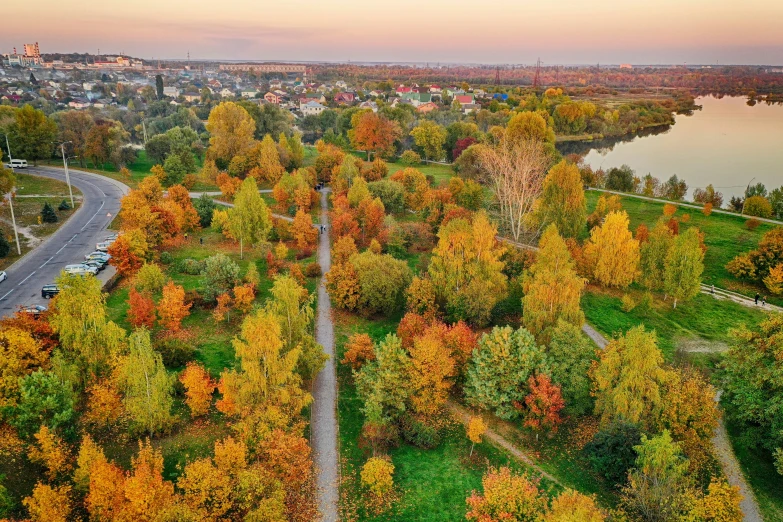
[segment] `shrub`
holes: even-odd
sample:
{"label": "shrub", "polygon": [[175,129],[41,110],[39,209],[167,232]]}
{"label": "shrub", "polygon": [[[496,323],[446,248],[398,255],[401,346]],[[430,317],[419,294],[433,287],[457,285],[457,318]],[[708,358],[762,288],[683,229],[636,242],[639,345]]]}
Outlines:
{"label": "shrub", "polygon": [[744,214],[765,218],[771,217],[772,213],[772,207],[768,199],[762,196],[756,195],[747,198],[744,203],[743,210]]}
{"label": "shrub", "polygon": [[171,264],[174,260],[174,259],[171,253],[167,251],[163,251],[160,255],[160,259],[161,263],[166,264]]}
{"label": "shrub", "polygon": [[361,470],[361,482],[366,487],[376,496],[382,496],[390,491],[393,486],[393,480],[394,466],[387,458],[375,457],[371,457],[364,465]]}
{"label": "shrub", "polygon": [[5,233],[1,228],[0,231],[0,258],[6,257],[9,253],[11,249],[10,244],[6,238]]}
{"label": "shrub", "polygon": [[404,151],[400,157],[400,161],[403,165],[410,166],[417,165],[421,163],[421,158],[419,154],[412,150]]}
{"label": "shrub", "polygon": [[166,277],[163,273],[158,265],[154,263],[144,263],[135,276],[133,281],[136,290],[142,293],[147,292],[152,295],[159,293],[162,289],[166,281]]}
{"label": "shrub", "polygon": [[305,266],[304,275],[307,277],[320,277],[322,274],[322,269],[319,263],[315,262],[311,262]]}
{"label": "shrub", "polygon": [[710,216],[712,212],[713,208],[713,204],[710,202],[708,202],[704,204],[704,206],[701,212],[706,216]]}
{"label": "shrub", "polygon": [[677,210],[677,206],[673,204],[667,203],[666,203],[663,208],[663,215],[667,217],[671,217],[675,214]]}
{"label": "shrub", "polygon": [[187,258],[179,262],[178,268],[178,272],[189,275],[199,275],[203,271],[204,267],[204,262],[196,260],[189,258]]}
{"label": "shrub", "polygon": [[178,335],[167,335],[157,340],[156,348],[161,354],[164,365],[168,368],[177,368],[182,367],[194,359],[195,351],[194,343],[188,339]]}
{"label": "shrub", "polygon": [[744,226],[747,230],[752,231],[759,227],[761,223],[758,219],[752,218],[746,221]]}
{"label": "shrub", "polygon": [[58,208],[58,210],[62,211],[69,210],[72,208],[71,207],[67,200],[63,199],[59,205]]}
{"label": "shrub", "polygon": [[638,446],[641,442],[641,432],[636,425],[628,423],[616,423],[603,430],[598,432],[594,437],[584,448],[586,454],[594,469],[608,480],[610,484],[618,488],[626,482],[628,470],[634,466],[637,455],[634,446]]}
{"label": "shrub", "polygon": [[431,449],[436,447],[442,442],[442,436],[439,430],[435,427],[414,417],[410,416],[402,420],[402,436],[407,442],[417,447],[424,449]]}
{"label": "shrub", "polygon": [[624,294],[621,299],[621,307],[623,311],[627,313],[632,311],[637,305],[633,299],[629,294]]}

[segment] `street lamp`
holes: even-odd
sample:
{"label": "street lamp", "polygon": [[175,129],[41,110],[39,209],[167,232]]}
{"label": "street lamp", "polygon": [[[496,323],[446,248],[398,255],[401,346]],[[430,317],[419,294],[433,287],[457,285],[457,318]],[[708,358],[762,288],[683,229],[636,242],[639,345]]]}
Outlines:
{"label": "street lamp", "polygon": [[[17,248],[17,254],[21,257],[21,251],[14,211],[13,208],[13,200],[14,188],[12,187],[8,195],[9,204],[14,232],[15,240]],[[5,137],[9,158],[9,165],[12,165],[12,157],[7,133]],[[12,173],[14,169],[11,167]]]}
{"label": "street lamp", "polygon": [[68,163],[68,158],[66,158],[65,152],[64,145],[68,143],[72,143],[71,141],[68,141],[60,143],[63,161],[65,174],[70,196],[71,208],[75,208],[74,205],[74,200],[72,192],[72,189],[69,176]]}

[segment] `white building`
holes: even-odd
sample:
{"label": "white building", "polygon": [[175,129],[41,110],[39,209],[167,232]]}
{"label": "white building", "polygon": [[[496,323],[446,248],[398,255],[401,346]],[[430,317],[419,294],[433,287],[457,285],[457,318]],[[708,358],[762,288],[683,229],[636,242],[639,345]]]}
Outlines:
{"label": "white building", "polygon": [[164,96],[168,96],[171,97],[176,98],[178,97],[180,93],[180,89],[174,86],[164,86],[163,91]]}
{"label": "white building", "polygon": [[304,116],[308,116],[313,115],[318,116],[322,111],[327,108],[323,105],[314,101],[310,101],[304,104],[300,104],[300,109]]}

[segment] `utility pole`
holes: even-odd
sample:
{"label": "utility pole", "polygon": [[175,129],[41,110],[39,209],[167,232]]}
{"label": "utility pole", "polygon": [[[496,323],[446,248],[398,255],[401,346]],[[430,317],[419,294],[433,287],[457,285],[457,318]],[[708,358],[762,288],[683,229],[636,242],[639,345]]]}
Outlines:
{"label": "utility pole", "polygon": [[[14,231],[15,240],[17,248],[17,254],[21,257],[21,251],[14,211],[13,208],[13,200],[14,188],[12,187],[11,191],[8,196],[10,210],[12,219],[12,223]],[[8,139],[8,135],[6,133],[5,137],[9,158],[9,164],[12,163],[12,157],[9,143]]]}
{"label": "utility pole", "polygon": [[71,143],[70,141],[61,143],[61,148],[64,167],[65,174],[70,196],[71,208],[75,208],[74,204],[74,200],[72,192],[72,189],[69,176],[68,163],[65,153],[64,146],[67,143]]}

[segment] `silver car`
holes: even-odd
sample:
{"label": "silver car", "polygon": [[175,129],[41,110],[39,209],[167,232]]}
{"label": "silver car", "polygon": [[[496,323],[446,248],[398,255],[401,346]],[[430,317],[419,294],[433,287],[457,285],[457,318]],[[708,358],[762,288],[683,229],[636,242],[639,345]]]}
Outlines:
{"label": "silver car", "polygon": [[0,271],[0,282],[1,282],[5,281],[8,277],[6,272],[4,271]]}

